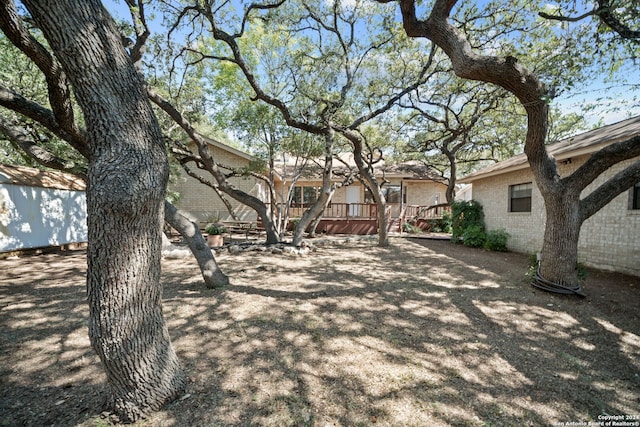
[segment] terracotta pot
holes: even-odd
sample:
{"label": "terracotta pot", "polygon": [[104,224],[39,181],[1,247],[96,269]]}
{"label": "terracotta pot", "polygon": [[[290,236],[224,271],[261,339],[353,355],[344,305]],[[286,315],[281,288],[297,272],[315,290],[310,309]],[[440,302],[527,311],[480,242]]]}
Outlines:
{"label": "terracotta pot", "polygon": [[221,247],[223,244],[223,235],[207,235],[207,243],[209,247]]}

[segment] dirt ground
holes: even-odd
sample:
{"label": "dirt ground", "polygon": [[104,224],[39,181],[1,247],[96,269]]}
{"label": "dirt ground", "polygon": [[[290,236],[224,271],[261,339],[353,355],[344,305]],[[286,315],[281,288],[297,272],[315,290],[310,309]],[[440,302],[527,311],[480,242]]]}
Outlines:
{"label": "dirt ground", "polygon": [[[530,286],[525,277],[527,256],[508,253],[493,253],[440,241],[393,238],[391,248],[378,248],[372,240],[330,244],[307,256],[277,255],[255,252],[217,257],[232,283],[222,290],[205,290],[194,262],[185,259],[163,261],[164,310],[174,344],[189,377],[187,394],[137,426],[546,426],[603,420],[604,416],[640,416],[640,278],[590,270],[584,289],[588,297],[551,295]],[[101,412],[106,390],[105,377],[88,343],[84,253],[80,251],[0,261],[0,426],[111,426],[111,421]]]}

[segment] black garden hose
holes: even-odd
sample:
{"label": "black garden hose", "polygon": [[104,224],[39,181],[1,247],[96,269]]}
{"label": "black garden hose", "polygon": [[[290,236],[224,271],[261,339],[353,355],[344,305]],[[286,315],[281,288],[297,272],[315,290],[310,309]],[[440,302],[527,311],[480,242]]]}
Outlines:
{"label": "black garden hose", "polygon": [[535,274],[532,279],[531,284],[533,286],[546,291],[560,294],[577,295],[581,297],[586,297],[582,290],[582,288],[579,284],[570,286],[567,286],[550,281],[543,278],[540,274],[540,270],[539,265]]}

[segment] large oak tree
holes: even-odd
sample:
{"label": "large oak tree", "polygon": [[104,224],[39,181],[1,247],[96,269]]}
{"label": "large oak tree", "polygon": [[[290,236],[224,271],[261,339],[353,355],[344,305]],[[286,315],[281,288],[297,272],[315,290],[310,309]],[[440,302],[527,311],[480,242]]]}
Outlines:
{"label": "large oak tree", "polygon": [[[454,7],[465,2],[453,0],[435,0],[428,10],[423,10],[419,17],[416,0],[398,0],[406,33],[411,37],[426,38],[441,48],[450,59],[455,73],[462,78],[487,82],[500,86],[513,94],[523,106],[527,114],[528,124],[524,149],[537,185],[545,201],[547,222],[544,233],[540,271],[543,278],[566,288],[575,289],[577,283],[578,239],[582,223],[621,193],[640,180],[640,161],[636,161],[586,195],[582,196],[583,190],[607,169],[623,161],[640,156],[640,137],[634,137],[611,145],[595,153],[572,174],[562,177],[558,172],[554,158],[547,151],[545,145],[549,123],[549,109],[548,100],[552,93],[535,72],[524,66],[513,55],[494,56],[488,48],[488,53],[481,53],[470,44],[470,36],[451,22]],[[377,0],[386,3],[393,0]]]}
{"label": "large oak tree", "polygon": [[[41,113],[40,122],[72,144],[74,148],[88,158],[87,182],[88,228],[89,243],[88,250],[87,291],[89,307],[89,334],[92,345],[103,363],[110,387],[110,408],[124,421],[136,420],[179,396],[185,388],[185,376],[172,346],[162,313],[160,274],[160,252],[165,192],[168,175],[168,165],[162,134],[147,97],[145,86],[123,46],[120,34],[110,16],[97,0],[86,1],[68,0],[53,2],[30,0],[23,3],[52,50],[53,55],[27,31],[14,3],[6,1],[2,3],[2,30],[38,67],[46,77],[52,110],[43,109],[3,87],[3,105],[12,105],[20,114]],[[71,87],[82,112],[86,129],[80,129],[75,119],[70,96]]]}
{"label": "large oak tree", "polygon": [[[388,245],[386,204],[382,184],[373,172],[373,165],[379,158],[379,150],[369,144],[362,130],[364,124],[373,120],[392,108],[397,100],[427,79],[433,64],[431,54],[427,59],[412,55],[399,55],[393,62],[393,76],[380,72],[380,63],[407,46],[407,40],[399,35],[381,12],[359,1],[351,5],[340,2],[276,2],[260,5],[252,3],[231,22],[224,19],[233,14],[226,9],[230,3],[209,0],[185,5],[168,3],[176,12],[175,27],[194,24],[189,34],[197,34],[196,40],[188,42],[184,51],[200,57],[198,61],[222,61],[236,66],[253,91],[253,99],[263,102],[279,111],[287,125],[324,139],[323,185],[317,201],[303,214],[294,234],[293,243],[299,243],[308,225],[323,212],[335,188],[332,183],[334,147],[342,141],[347,141],[361,180],[369,190],[378,207],[379,245]],[[264,55],[279,59],[279,68],[273,68],[273,61],[261,60],[255,64],[252,56],[259,47],[246,44],[246,34],[262,26],[273,37],[282,41],[280,46]],[[281,86],[275,90],[264,83],[264,76],[270,74],[278,76]],[[203,32],[201,22],[209,27]],[[210,44],[211,37],[220,44]],[[370,32],[362,32],[360,28],[367,28]]]}

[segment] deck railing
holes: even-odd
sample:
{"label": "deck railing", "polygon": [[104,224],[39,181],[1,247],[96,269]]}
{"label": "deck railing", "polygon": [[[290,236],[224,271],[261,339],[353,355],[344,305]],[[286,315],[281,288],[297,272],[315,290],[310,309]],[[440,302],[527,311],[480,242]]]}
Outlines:
{"label": "deck railing", "polygon": [[[328,219],[366,219],[377,218],[377,205],[368,203],[331,203],[325,210],[322,216]],[[290,209],[289,214],[291,218],[300,217],[309,207],[293,206]]]}
{"label": "deck railing", "polygon": [[[376,219],[378,212],[377,205],[370,203],[331,203],[325,210],[323,214],[323,218],[330,219]],[[442,204],[430,206],[408,205],[404,205],[389,203],[387,206],[390,218],[404,217],[401,219],[437,219],[442,218],[442,214],[450,209],[448,204]],[[308,207],[298,206],[291,206],[289,214],[291,218],[301,217]]]}
{"label": "deck railing", "polygon": [[441,204],[428,206],[408,205],[405,206],[405,217],[407,220],[412,219],[441,219],[444,212],[450,212],[450,205],[446,203]]}

